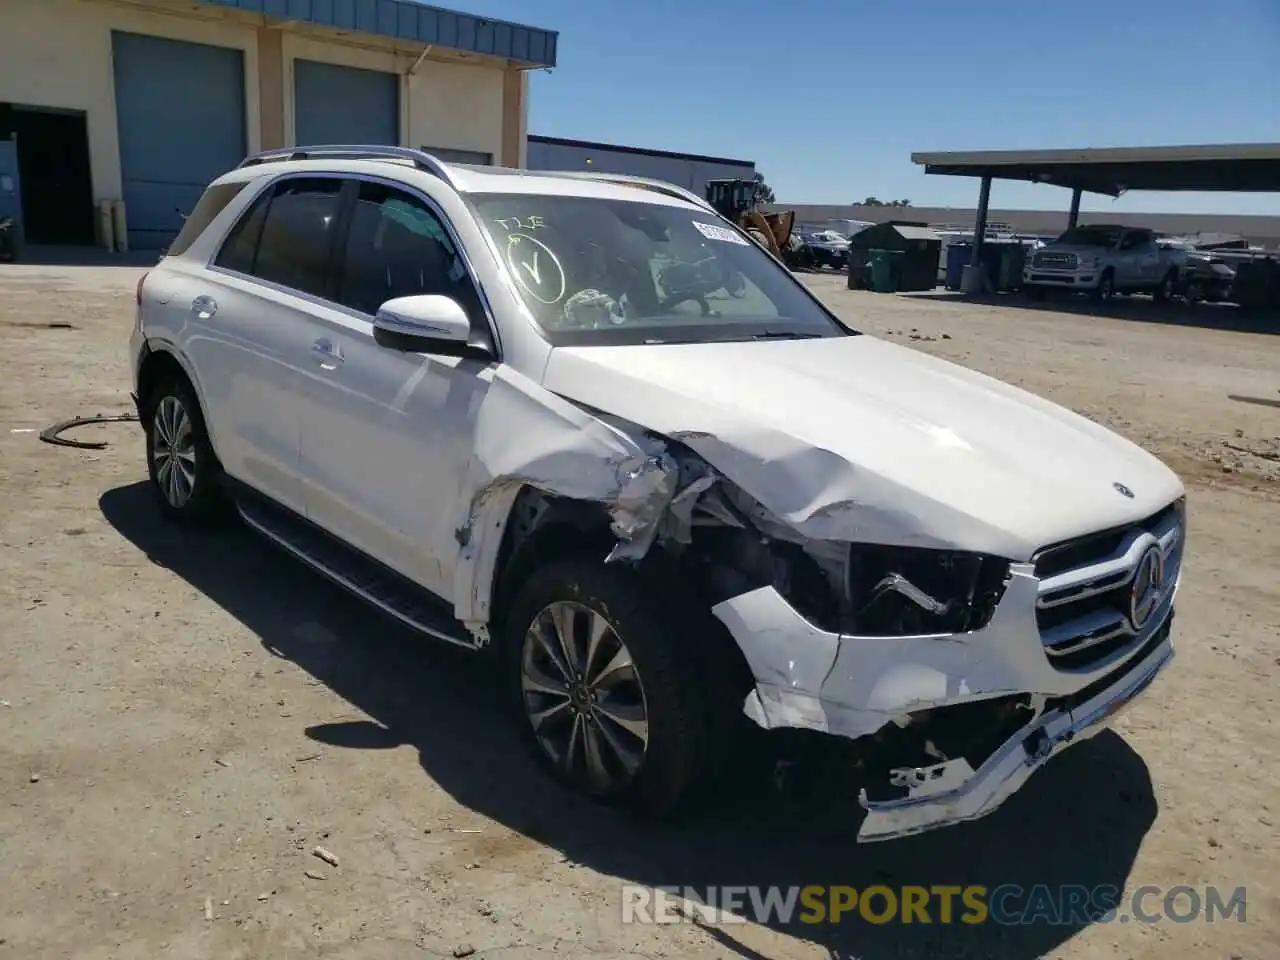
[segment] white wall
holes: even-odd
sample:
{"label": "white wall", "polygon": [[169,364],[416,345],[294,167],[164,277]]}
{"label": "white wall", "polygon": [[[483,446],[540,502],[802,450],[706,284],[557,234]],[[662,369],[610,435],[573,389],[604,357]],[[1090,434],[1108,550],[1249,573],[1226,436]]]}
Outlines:
{"label": "white wall", "polygon": [[235,48],[244,51],[245,68],[247,143],[251,151],[258,149],[259,132],[256,30],[238,23],[172,15],[82,0],[0,0],[0,102],[86,111],[94,197],[120,198],[122,191],[111,51],[112,29]]}
{"label": "white wall", "polygon": [[409,113],[409,125],[406,145],[416,147],[429,146],[491,153],[495,163],[505,162],[502,156],[503,104],[503,71],[483,66],[447,64],[433,61],[424,61],[412,79],[405,97]]}
{"label": "white wall", "polygon": [[642,176],[674,183],[702,196],[708,179],[750,179],[754,174],[754,166],[750,164],[718,164],[679,158],[647,155],[620,150],[589,148],[546,143],[532,140],[527,144],[528,168],[538,170],[581,170]]}

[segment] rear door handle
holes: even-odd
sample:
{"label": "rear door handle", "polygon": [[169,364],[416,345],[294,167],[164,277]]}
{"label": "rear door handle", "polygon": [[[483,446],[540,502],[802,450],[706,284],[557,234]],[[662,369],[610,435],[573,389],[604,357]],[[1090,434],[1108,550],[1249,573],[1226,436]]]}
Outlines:
{"label": "rear door handle", "polygon": [[339,347],[326,338],[322,338],[315,341],[312,346],[312,355],[323,369],[330,370],[335,369],[343,363],[343,357]]}
{"label": "rear door handle", "polygon": [[218,307],[217,303],[212,297],[205,295],[200,295],[193,300],[191,306],[191,311],[199,320],[209,320],[216,314]]}

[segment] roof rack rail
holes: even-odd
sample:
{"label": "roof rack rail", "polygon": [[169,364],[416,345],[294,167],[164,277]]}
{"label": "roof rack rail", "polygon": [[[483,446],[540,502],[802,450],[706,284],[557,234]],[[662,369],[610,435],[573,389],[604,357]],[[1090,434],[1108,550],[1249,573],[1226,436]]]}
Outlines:
{"label": "roof rack rail", "polygon": [[631,175],[582,171],[537,171],[546,175],[620,184],[644,188],[693,203],[711,212],[715,212],[714,208],[705,199],[682,187],[665,181]]}
{"label": "roof rack rail", "polygon": [[237,167],[242,168],[271,162],[292,161],[315,159],[396,159],[410,161],[419,170],[432,175],[456,188],[457,184],[445,165],[434,156],[418,149],[378,145],[319,145],[272,149],[245,158]]}

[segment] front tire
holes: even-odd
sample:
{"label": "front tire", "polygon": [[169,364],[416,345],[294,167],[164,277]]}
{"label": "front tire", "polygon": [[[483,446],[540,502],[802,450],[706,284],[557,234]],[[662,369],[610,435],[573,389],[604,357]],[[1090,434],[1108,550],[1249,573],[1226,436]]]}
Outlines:
{"label": "front tire", "polygon": [[1113,301],[1115,294],[1115,290],[1114,273],[1108,268],[1102,275],[1099,280],[1098,286],[1094,289],[1093,294],[1094,299],[1100,302],[1107,303]]}
{"label": "front tire", "polygon": [[1042,301],[1046,299],[1047,291],[1042,287],[1028,284],[1023,286],[1023,292],[1028,299],[1035,301]]}
{"label": "front tire", "polygon": [[512,603],[506,647],[507,671],[523,737],[536,760],[559,781],[598,802],[629,807],[647,817],[665,818],[682,808],[710,767],[711,722],[696,656],[698,638],[690,629],[693,621],[637,571],[619,566],[605,566],[597,559],[578,558],[557,563],[535,573]]}
{"label": "front tire", "polygon": [[1177,272],[1171,270],[1164,277],[1153,293],[1153,299],[1157,302],[1166,302],[1172,299],[1176,288],[1177,276]]}
{"label": "front tire", "polygon": [[187,525],[198,525],[213,520],[221,506],[220,487],[220,467],[209,441],[204,420],[193,390],[185,379],[170,377],[161,382],[148,398],[145,431],[149,476],[161,510],[170,520]]}

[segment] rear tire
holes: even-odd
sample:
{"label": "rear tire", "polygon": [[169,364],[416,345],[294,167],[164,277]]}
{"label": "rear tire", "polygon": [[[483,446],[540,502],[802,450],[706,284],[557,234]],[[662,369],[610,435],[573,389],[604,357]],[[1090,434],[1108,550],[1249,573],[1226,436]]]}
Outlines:
{"label": "rear tire", "polygon": [[536,761],[556,779],[597,802],[628,807],[645,817],[664,818],[679,812],[714,766],[712,746],[714,723],[697,658],[696,616],[636,570],[602,563],[594,558],[570,558],[538,571],[521,587],[512,605],[504,648],[510,696],[524,740]]}
{"label": "rear tire", "polygon": [[161,381],[147,398],[144,425],[149,477],[161,511],[172,521],[186,525],[204,525],[217,517],[223,505],[220,465],[209,441],[206,425],[193,389],[185,378],[170,376]]}

